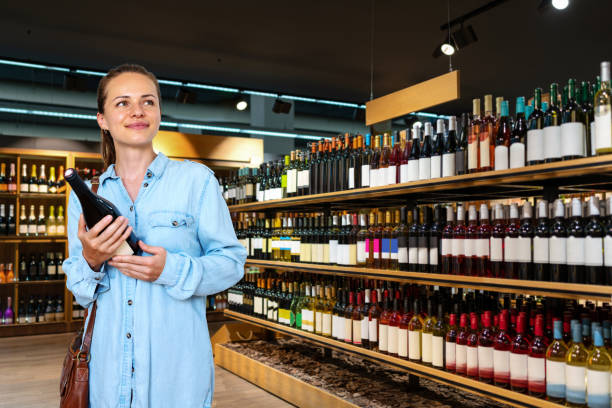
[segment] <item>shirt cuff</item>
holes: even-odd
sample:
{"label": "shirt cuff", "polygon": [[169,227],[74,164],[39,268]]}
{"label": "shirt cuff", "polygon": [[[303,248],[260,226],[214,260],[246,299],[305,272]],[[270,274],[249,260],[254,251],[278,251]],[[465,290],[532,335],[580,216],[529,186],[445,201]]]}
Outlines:
{"label": "shirt cuff", "polygon": [[90,299],[94,299],[94,295],[105,292],[109,289],[109,281],[108,276],[105,270],[106,268],[106,262],[102,264],[99,272],[94,271],[83,257],[81,257],[80,264],[80,269],[83,274],[83,280],[90,283],[87,286],[87,292],[91,292],[86,295]]}
{"label": "shirt cuff", "polygon": [[176,253],[171,253],[167,251],[166,254],[166,259],[164,268],[158,279],[153,282],[155,283],[170,286],[174,286],[178,281],[180,273],[182,269],[184,260],[183,260],[181,255]]}

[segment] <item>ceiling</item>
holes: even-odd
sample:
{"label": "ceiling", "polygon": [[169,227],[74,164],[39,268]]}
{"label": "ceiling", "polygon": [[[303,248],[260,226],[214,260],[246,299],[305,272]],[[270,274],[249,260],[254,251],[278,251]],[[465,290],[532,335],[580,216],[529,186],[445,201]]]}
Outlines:
{"label": "ceiling", "polygon": [[[124,62],[136,62],[144,65],[161,77],[364,103],[370,96],[370,48],[371,0],[297,1],[208,1],[140,2],[107,0],[103,2],[41,2],[4,2],[0,16],[0,56],[31,61],[103,70]],[[452,60],[453,68],[461,70],[461,100],[428,110],[444,114],[457,113],[471,108],[470,99],[489,93],[509,99],[521,95],[530,95],[536,86],[547,87],[551,81],[566,82],[569,77],[591,81],[599,72],[599,62],[610,58],[612,39],[612,0],[572,0],[569,9],[541,14],[537,11],[538,0],[510,0],[471,20],[479,41],[458,52]],[[374,2],[374,97],[379,96],[447,72],[448,57],[432,58],[432,52],[444,35],[439,26],[446,21],[447,0],[379,0]],[[452,0],[451,19],[481,6],[489,0]]]}

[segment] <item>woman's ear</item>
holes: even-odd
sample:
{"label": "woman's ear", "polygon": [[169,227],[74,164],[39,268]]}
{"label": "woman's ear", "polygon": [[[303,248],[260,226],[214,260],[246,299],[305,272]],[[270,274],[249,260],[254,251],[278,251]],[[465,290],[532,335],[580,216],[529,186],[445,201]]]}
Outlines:
{"label": "woman's ear", "polygon": [[98,112],[97,115],[97,122],[99,126],[102,130],[109,130],[107,125],[103,114]]}

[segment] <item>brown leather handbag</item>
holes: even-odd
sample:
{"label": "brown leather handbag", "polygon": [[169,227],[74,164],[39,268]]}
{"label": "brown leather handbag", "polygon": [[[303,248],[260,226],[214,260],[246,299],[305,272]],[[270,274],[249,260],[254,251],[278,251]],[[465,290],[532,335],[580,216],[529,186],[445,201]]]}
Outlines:
{"label": "brown leather handbag", "polygon": [[[74,337],[68,349],[63,365],[60,383],[60,408],[87,408],[89,404],[89,372],[90,350],[96,314],[97,305],[97,301],[94,301],[90,317],[87,326],[84,338],[82,328]],[[99,180],[96,176],[92,181],[92,189],[96,194],[99,186]]]}

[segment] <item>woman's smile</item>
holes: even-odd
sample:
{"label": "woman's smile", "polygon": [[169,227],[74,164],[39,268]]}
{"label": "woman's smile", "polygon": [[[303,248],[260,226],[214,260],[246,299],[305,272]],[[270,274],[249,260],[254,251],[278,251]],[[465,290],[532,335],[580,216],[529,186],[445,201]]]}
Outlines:
{"label": "woman's smile", "polygon": [[137,122],[134,122],[127,125],[126,126],[127,128],[135,130],[140,130],[149,128],[149,124],[146,122],[141,121]]}

